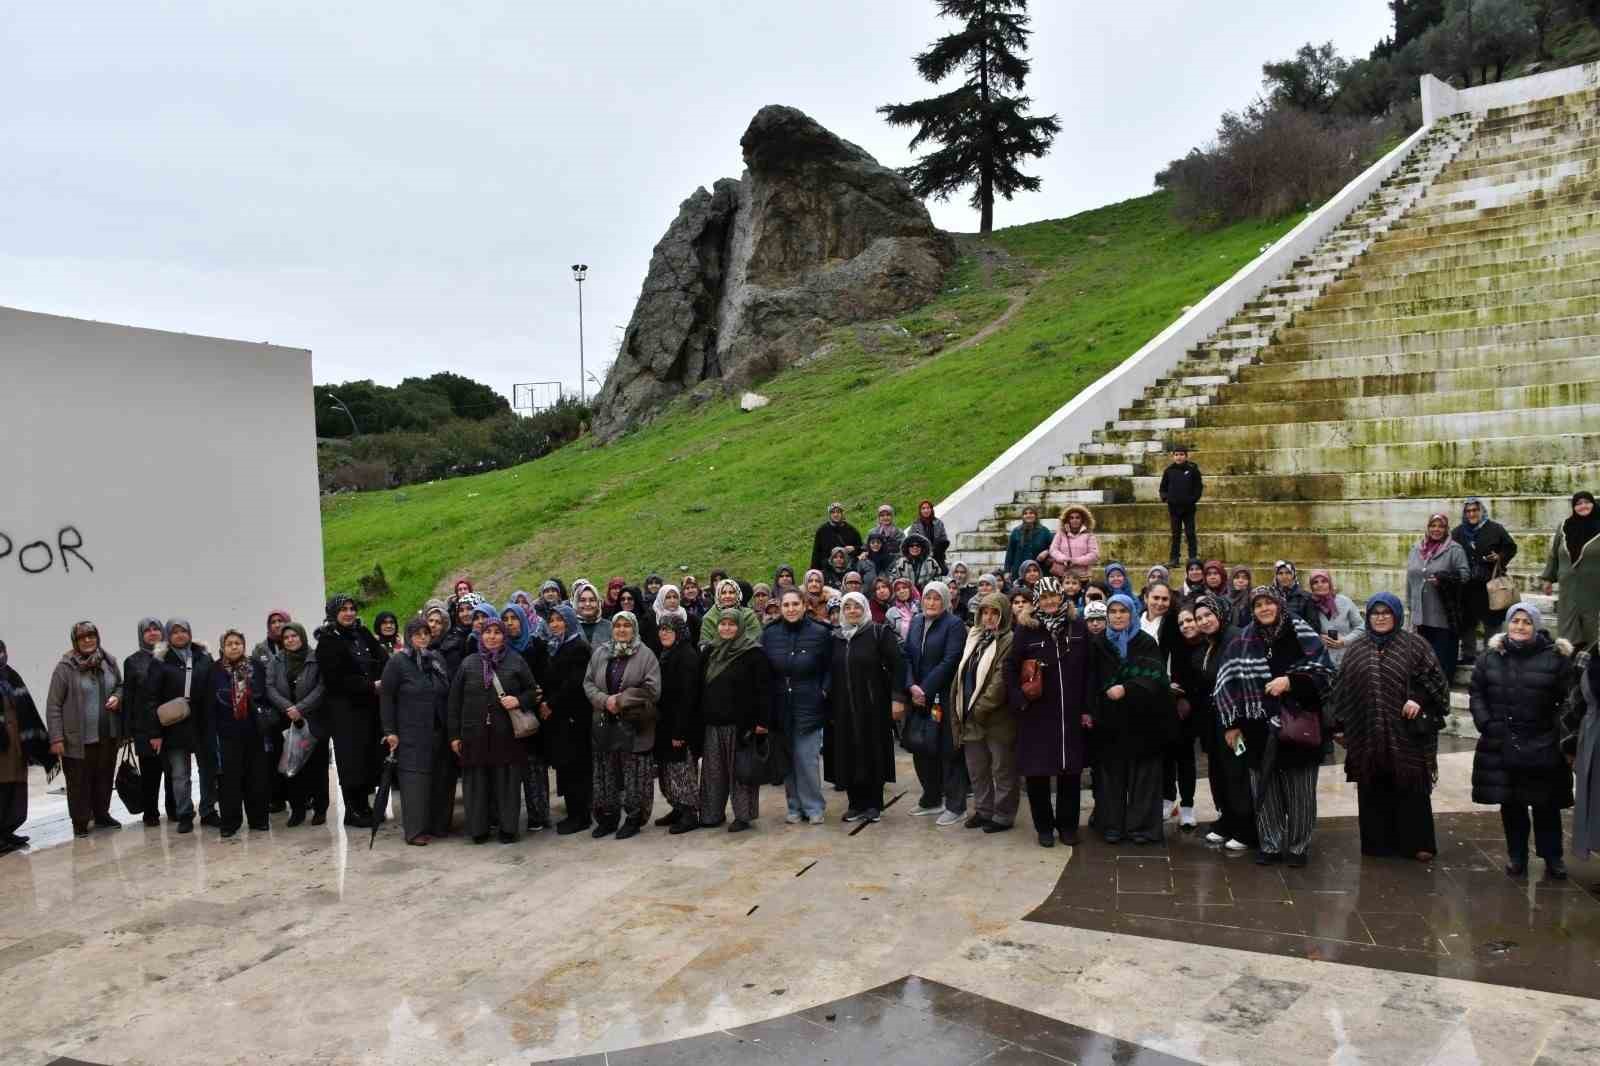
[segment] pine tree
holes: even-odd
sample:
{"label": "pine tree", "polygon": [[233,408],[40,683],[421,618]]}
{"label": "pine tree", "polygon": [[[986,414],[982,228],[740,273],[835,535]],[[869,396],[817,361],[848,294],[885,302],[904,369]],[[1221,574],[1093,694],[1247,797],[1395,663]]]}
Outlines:
{"label": "pine tree", "polygon": [[995,193],[1010,201],[1017,191],[1038,191],[1040,178],[1021,173],[1019,162],[1044,155],[1061,127],[1057,116],[1035,117],[1026,114],[1032,100],[1020,94],[1031,63],[1023,57],[1030,34],[1025,0],[935,0],[941,16],[963,20],[960,31],[941,37],[914,59],[919,76],[935,85],[959,69],[966,74],[965,82],[948,93],[910,103],[885,105],[877,109],[891,125],[918,127],[909,147],[914,151],[929,141],[941,146],[902,170],[918,195],[946,201],[955,190],[974,185],[970,204],[981,212],[980,232],[992,232]]}

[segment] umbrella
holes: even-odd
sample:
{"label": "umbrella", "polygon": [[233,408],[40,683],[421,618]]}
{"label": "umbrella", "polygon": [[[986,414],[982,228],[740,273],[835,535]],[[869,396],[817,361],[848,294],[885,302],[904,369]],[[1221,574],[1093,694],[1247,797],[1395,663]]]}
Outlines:
{"label": "umbrella", "polygon": [[369,851],[373,847],[379,829],[386,819],[388,810],[390,793],[396,781],[397,773],[397,757],[391,750],[384,760],[380,769],[378,789],[373,807],[372,837],[369,841]]}

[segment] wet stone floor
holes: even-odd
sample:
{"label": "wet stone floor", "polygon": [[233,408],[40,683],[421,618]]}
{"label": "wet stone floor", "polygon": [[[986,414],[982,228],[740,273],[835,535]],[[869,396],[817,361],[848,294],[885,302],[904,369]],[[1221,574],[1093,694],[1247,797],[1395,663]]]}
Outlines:
{"label": "wet stone floor", "polygon": [[[755,830],[671,836],[652,826],[630,842],[535,833],[512,845],[405,847],[395,826],[369,832],[303,825],[219,840],[214,830],[129,825],[73,840],[57,783],[33,782],[30,849],[0,857],[0,978],[8,1003],[0,1064],[103,1064],[716,1063],[940,1064],[1179,1063],[1586,1064],[1600,1061],[1600,867],[1575,863],[1567,884],[1507,879],[1496,813],[1469,804],[1470,750],[1442,752],[1435,803],[1442,854],[1432,866],[1358,856],[1353,792],[1333,765],[1320,775],[1320,825],[1307,869],[1263,868],[1175,830],[1163,846],[1108,848],[1083,829],[1079,848],[1037,846],[1024,800],[1017,831],[991,835],[908,816],[918,792],[906,757],[882,823],[844,826],[842,794],[829,792],[826,825],[784,826],[782,789],[764,789]],[[1199,812],[1208,817],[1202,769]]]}

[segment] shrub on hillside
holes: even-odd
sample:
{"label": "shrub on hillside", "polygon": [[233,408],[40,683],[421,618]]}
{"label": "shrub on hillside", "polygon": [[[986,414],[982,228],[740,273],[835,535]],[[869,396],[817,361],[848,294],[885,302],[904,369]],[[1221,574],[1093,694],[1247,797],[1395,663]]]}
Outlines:
{"label": "shrub on hillside", "polygon": [[589,408],[574,400],[565,400],[555,406],[525,418],[504,410],[488,419],[445,419],[422,431],[399,431],[363,435],[337,446],[323,445],[319,450],[319,475],[323,492],[360,491],[404,485],[500,469],[537,459],[578,438],[590,418]]}

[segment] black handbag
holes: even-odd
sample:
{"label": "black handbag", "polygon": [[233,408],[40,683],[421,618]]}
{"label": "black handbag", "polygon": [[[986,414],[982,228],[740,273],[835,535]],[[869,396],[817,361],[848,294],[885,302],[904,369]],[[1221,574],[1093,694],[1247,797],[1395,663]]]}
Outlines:
{"label": "black handbag", "polygon": [[115,789],[124,807],[132,814],[143,814],[144,802],[141,772],[134,751],[134,746],[132,742],[122,745],[119,762],[114,781]]}
{"label": "black handbag", "polygon": [[1321,715],[1317,710],[1298,707],[1297,703],[1286,699],[1280,704],[1278,739],[1280,745],[1304,748],[1320,748],[1323,743]]}
{"label": "black handbag", "polygon": [[940,748],[940,733],[941,723],[935,722],[929,711],[913,708],[904,720],[901,733],[901,743],[903,748],[914,755],[938,756]]}
{"label": "black handbag", "polygon": [[636,732],[633,726],[619,717],[602,711],[594,714],[592,726],[592,746],[595,753],[633,753],[636,739]]}
{"label": "black handbag", "polygon": [[786,738],[778,733],[756,734],[752,731],[743,734],[735,750],[733,774],[736,782],[748,786],[775,785],[784,783],[792,756]]}

